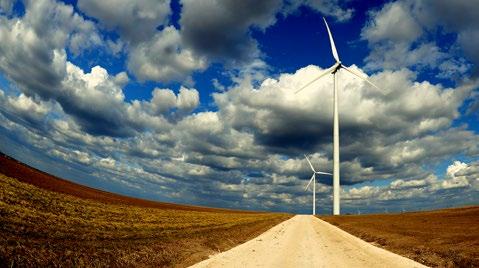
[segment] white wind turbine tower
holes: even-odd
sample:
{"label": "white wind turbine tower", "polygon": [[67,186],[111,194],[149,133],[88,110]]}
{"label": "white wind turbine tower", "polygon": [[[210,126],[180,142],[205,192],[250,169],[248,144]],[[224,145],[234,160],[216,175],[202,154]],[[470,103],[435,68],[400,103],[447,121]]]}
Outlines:
{"label": "white wind turbine tower", "polygon": [[313,172],[313,174],[310,180],[305,189],[305,191],[306,191],[311,183],[312,181],[313,183],[313,210],[312,215],[315,215],[316,213],[315,206],[316,208],[316,199],[315,195],[316,191],[315,189],[316,181],[316,174],[331,175],[333,174],[329,173],[318,171],[315,170],[312,164],[306,155],[305,156],[305,157],[309,164]]}
{"label": "white wind turbine tower", "polygon": [[343,69],[373,86],[378,89],[380,89],[370,81],[359,74],[343,65],[340,60],[337,52],[331,32],[327,23],[324,17],[323,17],[328,33],[333,57],[337,61],[334,65],[329,68],[323,73],[311,81],[306,84],[295,92],[297,93],[310,85],[324,76],[328,74],[332,74],[334,83],[333,82],[334,87],[333,118],[333,215],[340,215],[340,173],[339,146],[339,129],[338,106],[338,99],[337,84],[336,73],[341,69]]}

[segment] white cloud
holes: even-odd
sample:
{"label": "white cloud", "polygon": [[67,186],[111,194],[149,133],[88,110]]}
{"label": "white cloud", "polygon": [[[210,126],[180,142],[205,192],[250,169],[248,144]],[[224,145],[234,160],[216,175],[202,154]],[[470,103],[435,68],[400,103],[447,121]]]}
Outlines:
{"label": "white cloud", "polygon": [[469,182],[464,178],[452,178],[454,179],[445,180],[441,182],[440,187],[443,189],[448,189],[461,188],[469,186]]}
{"label": "white cloud", "polygon": [[298,8],[303,5],[307,6],[316,11],[324,15],[333,17],[339,21],[345,21],[349,20],[352,16],[354,11],[352,8],[347,8],[341,7],[348,2],[347,1],[335,0],[328,1],[318,0],[287,0],[286,3],[285,9],[283,12],[287,14],[296,12]]}
{"label": "white cloud", "polygon": [[219,61],[233,62],[233,64],[248,63],[258,58],[260,54],[257,43],[250,35],[250,28],[255,27],[260,29],[264,29],[276,22],[275,14],[281,9],[281,0],[275,0],[253,1],[251,0],[239,1],[225,0],[207,0],[203,1],[183,0],[182,3],[183,8],[180,21],[181,27],[181,36],[185,46],[193,51],[196,55],[205,56],[212,60]]}
{"label": "white cloud", "polygon": [[[449,166],[446,173],[442,179],[438,179],[435,175],[430,174],[423,178],[412,180],[393,180],[390,184],[383,186],[371,186],[353,187],[342,192],[342,198],[346,203],[358,206],[365,202],[369,204],[373,203],[380,204],[385,204],[379,202],[391,202],[401,200],[405,201],[409,203],[422,202],[424,205],[427,199],[433,199],[437,202],[443,198],[444,203],[440,206],[447,206],[454,200],[448,200],[451,196],[451,192],[455,196],[459,196],[463,195],[465,199],[475,195],[479,189],[477,186],[479,179],[479,170],[476,170],[477,162],[473,162],[468,164],[456,161]],[[454,175],[460,172],[464,172],[468,171],[468,175],[475,174],[467,179],[465,175]],[[466,199],[462,202],[468,202]]]}
{"label": "white cloud", "polygon": [[163,89],[155,88],[152,93],[152,98],[150,101],[150,107],[153,114],[163,114],[167,112],[171,109],[176,106],[177,100],[177,98],[175,94],[172,90],[168,89]]}
{"label": "white cloud", "polygon": [[[413,74],[405,69],[397,72],[381,72],[369,78],[385,90],[378,90],[368,86],[356,78],[340,73],[340,117],[342,132],[342,150],[345,182],[361,181],[376,177],[401,173],[405,176],[418,176],[409,170],[422,170],[417,166],[423,159],[438,158],[478,146],[471,146],[477,138],[469,132],[458,130],[445,131],[458,116],[458,108],[476,85],[466,85],[453,89],[431,84],[427,82],[417,83]],[[300,94],[294,94],[296,89],[322,72],[320,68],[310,66],[299,70],[293,74],[282,74],[276,79],[267,79],[257,88],[246,82],[224,93],[215,93],[214,97],[219,109],[219,113],[225,124],[238,131],[252,133],[256,143],[275,153],[293,154],[318,151],[331,155],[330,137],[331,121],[331,82],[326,78]]]}
{"label": "white cloud", "polygon": [[[310,154],[314,165],[325,171],[332,171],[331,142],[332,80],[326,77],[298,95],[295,90],[324,70],[316,66],[309,66],[294,72],[267,78],[267,66],[255,41],[251,36],[251,29],[264,30],[275,23],[277,13],[282,9],[280,1],[257,2],[207,1],[203,6],[193,1],[185,1],[179,29],[167,25],[170,8],[163,2],[151,10],[134,12],[136,3],[116,2],[118,6],[107,9],[114,1],[96,2],[80,1],[85,9],[98,5],[99,9],[87,11],[104,26],[119,32],[119,39],[102,41],[94,22],[83,18],[69,6],[44,0],[27,2],[25,17],[0,17],[0,69],[13,88],[0,92],[1,149],[8,140],[47,155],[94,178],[133,188],[154,197],[198,203],[214,200],[218,204],[237,207],[250,205],[254,208],[282,208],[310,203],[310,197],[303,190],[311,174],[302,154]],[[379,16],[371,31],[364,30],[364,37],[380,43],[395,40],[397,44],[386,58],[388,62],[396,62],[392,71],[382,71],[368,77],[383,89],[375,89],[344,73],[339,72],[341,138],[342,182],[345,187],[344,198],[346,203],[374,201],[376,207],[387,202],[446,196],[456,191],[470,196],[478,186],[479,163],[468,161],[479,155],[479,137],[464,126],[452,127],[465,100],[477,86],[474,81],[449,88],[427,82],[418,82],[413,71],[400,67],[415,65],[421,59],[425,69],[437,64],[445,72],[455,72],[456,61],[464,65],[458,71],[467,71],[469,62],[450,57],[433,42],[420,39],[438,22],[428,23],[408,13],[411,5],[397,4],[401,9],[397,13]],[[243,63],[229,71],[234,85],[214,94],[214,111],[194,111],[200,103],[199,92],[194,88],[181,87],[177,93],[167,88],[155,88],[149,100],[126,100],[123,88],[133,79],[160,81],[183,80],[215,61]],[[100,65],[85,71],[66,55],[81,56],[82,51],[96,46],[110,47],[114,54],[125,52],[130,73],[111,73]],[[343,8],[340,1],[328,3],[307,1],[302,3],[340,20],[349,18],[351,10]],[[451,165],[446,176],[440,179],[428,172],[427,167],[458,154],[463,155],[465,163]],[[318,194],[320,202],[330,202],[330,177],[319,177]],[[128,21],[146,21],[148,35],[136,35]],[[392,179],[387,186],[350,186],[379,179]],[[123,22],[109,18],[115,13],[126,14]],[[458,43],[474,35],[461,30]],[[390,32],[393,23],[398,23],[400,31]],[[459,29],[462,25],[449,25],[450,29]],[[207,16],[212,9],[223,11]],[[408,25],[421,28],[408,31]],[[360,68],[350,67],[367,76]]]}
{"label": "white cloud", "polygon": [[54,99],[59,102],[65,112],[72,117],[81,128],[89,133],[96,135],[129,136],[135,135],[136,131],[159,130],[168,126],[166,119],[159,115],[150,115],[138,101],[127,103],[121,87],[128,79],[125,73],[120,73],[115,76],[111,76],[103,67],[96,66],[91,69],[90,73],[86,73],[77,66],[67,61],[67,74],[65,79],[61,82],[61,86],[59,90],[55,92]]}
{"label": "white cloud", "polygon": [[23,94],[21,94],[16,98],[10,96],[7,100],[7,105],[10,105],[16,112],[20,113],[24,116],[29,117],[35,121],[41,121],[50,110],[48,106],[41,102],[36,102]]}
{"label": "white cloud", "polygon": [[476,190],[479,190],[479,162],[474,162],[469,164],[459,161],[454,161],[454,163],[447,167],[446,178],[442,183],[441,187],[448,189],[450,188],[467,187],[469,186]]}
{"label": "white cloud", "polygon": [[183,47],[181,43],[181,38],[177,30],[172,26],[168,26],[160,32],[156,33],[150,40],[139,44],[131,48],[128,58],[128,68],[139,80],[168,81],[174,80],[178,81],[185,80],[194,71],[206,69],[207,64],[205,59],[196,55],[190,50]]}
{"label": "white cloud", "polygon": [[422,33],[422,28],[411,14],[409,5],[403,1],[395,1],[397,2],[387,3],[379,12],[374,12],[370,15],[373,19],[363,29],[360,36],[372,43],[376,43],[380,41],[388,41],[396,43],[399,42],[408,44],[416,40]]}
{"label": "white cloud", "polygon": [[21,88],[28,93],[37,92],[42,96],[47,96],[57,87],[59,82],[65,74],[66,54],[59,44],[52,44],[55,46],[50,48],[50,44],[37,33],[32,26],[25,22],[17,19],[8,20],[0,16],[0,34],[2,41],[0,44],[0,68],[4,74],[10,79],[18,83]]}
{"label": "white cloud", "polygon": [[[397,0],[386,4],[378,11],[370,12],[370,20],[362,29],[361,34],[362,40],[367,40],[371,49],[371,53],[366,59],[367,69],[376,70],[384,68],[389,69],[399,69],[405,67],[438,71],[437,77],[441,78],[461,81],[463,75],[471,69],[470,61],[474,64],[479,63],[479,56],[475,37],[479,31],[476,21],[478,14],[471,1],[441,1],[422,0],[418,1],[404,0]],[[456,40],[454,46],[440,48],[436,42],[446,34],[452,34],[456,36]]]}
{"label": "white cloud", "polygon": [[[366,58],[367,63],[365,68],[373,70],[378,70],[382,68],[389,69],[397,69],[405,67],[414,67],[420,70],[427,68],[437,68],[438,64],[455,64],[454,59],[450,59],[446,53],[440,51],[440,48],[431,43],[425,43],[416,48],[412,49],[411,44],[403,43],[393,43],[385,45],[379,45],[373,49],[373,50]],[[449,68],[446,72],[454,74],[457,71],[465,72],[466,70],[459,68]],[[444,65],[439,70],[444,69]],[[440,73],[440,75],[446,75],[441,73]]]}
{"label": "white cloud", "polygon": [[124,72],[121,72],[116,75],[115,75],[113,80],[115,84],[119,87],[123,87],[129,82],[129,78],[126,72],[122,71]]}
{"label": "white cloud", "polygon": [[108,169],[112,169],[115,168],[116,162],[116,160],[112,158],[108,157],[109,158],[104,158],[100,159],[97,163],[98,166]]}
{"label": "white cloud", "polygon": [[51,48],[62,48],[66,44],[73,53],[77,55],[83,50],[92,47],[101,45],[101,38],[93,22],[84,19],[74,11],[72,6],[49,0],[36,0],[34,1],[26,1],[26,13],[23,22],[32,27],[36,35],[40,37],[42,42],[46,42]]}
{"label": "white cloud", "polygon": [[93,160],[88,153],[79,151],[77,150],[69,150],[64,148],[58,147],[49,151],[49,154],[60,158],[66,161],[71,162],[76,162],[81,163],[87,165],[93,164]]}
{"label": "white cloud", "polygon": [[153,116],[163,116],[166,118],[176,121],[192,112],[199,104],[199,92],[193,88],[188,88],[181,86],[177,96],[171,89],[165,89],[155,88],[152,92],[152,98],[148,101],[133,101],[133,106],[136,110],[147,113]]}
{"label": "white cloud", "polygon": [[67,48],[74,54],[79,55],[83,50],[101,45],[101,38],[93,23],[84,19],[79,15],[75,13],[72,6],[48,0],[25,1],[25,15],[21,18],[16,17],[8,18],[0,15],[0,34],[2,41],[0,45],[0,69],[8,79],[16,83],[22,91],[28,95],[38,95],[46,99],[54,96],[66,74]]}
{"label": "white cloud", "polygon": [[186,112],[190,112],[196,108],[199,104],[199,94],[197,90],[195,89],[189,89],[182,87],[181,86],[178,96],[177,103],[177,107],[181,110]]}
{"label": "white cloud", "polygon": [[436,182],[436,180],[437,180],[435,176],[428,176],[428,177],[424,179],[412,180],[395,180],[390,184],[390,188],[393,189],[401,189],[418,188],[425,187],[430,185]]}
{"label": "white cloud", "polygon": [[113,0],[96,1],[88,0],[78,0],[78,7],[88,15],[99,19],[102,24],[109,29],[118,30],[127,41],[135,43],[147,40],[155,34],[157,26],[166,25],[171,12],[169,0],[141,0],[135,1]]}
{"label": "white cloud", "polygon": [[0,0],[0,13],[10,14],[13,8],[13,6],[14,2],[10,0]]}
{"label": "white cloud", "polygon": [[455,174],[460,171],[464,169],[468,166],[467,164],[459,161],[454,161],[454,163],[452,165],[448,166],[447,171],[447,176],[451,178],[457,177],[455,175]]}

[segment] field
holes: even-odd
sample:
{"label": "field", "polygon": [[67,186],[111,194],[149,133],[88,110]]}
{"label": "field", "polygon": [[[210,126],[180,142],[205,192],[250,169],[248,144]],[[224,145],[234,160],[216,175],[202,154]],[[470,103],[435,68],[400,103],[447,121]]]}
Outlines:
{"label": "field", "polygon": [[[56,187],[56,191],[44,189],[8,176],[0,174],[0,267],[29,266],[71,267],[75,266],[112,267],[160,267],[169,266],[184,267],[206,258],[210,255],[230,248],[238,244],[251,239],[291,216],[287,214],[258,213],[169,204],[124,197],[67,182],[68,187]],[[39,180],[31,182],[45,185],[51,188],[56,185],[46,173],[40,182],[38,172],[24,165],[24,168]],[[4,159],[0,164],[3,169],[8,161]],[[77,196],[60,192],[77,192]],[[85,198],[77,197],[85,193],[89,196]],[[23,176],[23,181],[32,180]]]}
{"label": "field", "polygon": [[360,238],[396,253],[432,267],[479,267],[479,207],[470,207],[422,212],[395,214],[338,216],[322,216],[318,217]]}
{"label": "field", "polygon": [[[28,183],[50,191],[67,194],[73,196],[79,197],[83,199],[89,199],[99,201],[104,203],[130,205],[145,207],[168,209],[195,211],[228,212],[236,212],[232,210],[186,205],[152,201],[124,196],[100,190],[77,184],[51,175],[31,167],[20,162],[1,153],[0,154],[0,173],[10,177],[18,179],[19,181]],[[245,211],[240,211],[241,213],[245,213]]]}

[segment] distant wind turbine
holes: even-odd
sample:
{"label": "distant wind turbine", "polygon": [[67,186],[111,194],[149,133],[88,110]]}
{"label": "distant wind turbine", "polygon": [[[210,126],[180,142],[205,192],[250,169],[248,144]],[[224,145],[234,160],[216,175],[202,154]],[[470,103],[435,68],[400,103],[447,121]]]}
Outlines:
{"label": "distant wind turbine", "polygon": [[340,172],[339,147],[339,129],[338,106],[338,101],[337,84],[336,73],[341,69],[343,69],[366,82],[376,88],[380,89],[370,81],[354,71],[343,65],[340,60],[337,52],[331,32],[327,23],[324,17],[323,17],[328,33],[333,57],[337,62],[320,75],[306,84],[294,93],[298,93],[310,85],[324,76],[328,74],[333,74],[334,85],[333,126],[333,195],[333,215],[340,215]]}
{"label": "distant wind turbine", "polygon": [[318,171],[315,170],[312,164],[306,155],[305,156],[305,157],[309,164],[313,172],[313,174],[310,180],[305,189],[305,192],[309,187],[310,185],[313,181],[313,210],[312,215],[315,215],[316,213],[315,206],[316,208],[316,200],[315,196],[316,190],[315,191],[316,179],[316,174],[331,175],[333,174],[329,173]]}

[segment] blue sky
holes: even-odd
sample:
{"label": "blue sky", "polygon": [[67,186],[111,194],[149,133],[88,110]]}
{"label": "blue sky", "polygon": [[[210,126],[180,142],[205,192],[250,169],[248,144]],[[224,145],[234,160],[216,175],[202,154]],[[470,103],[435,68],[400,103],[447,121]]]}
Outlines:
{"label": "blue sky", "polygon": [[[311,155],[314,164],[324,171],[332,170],[332,99],[331,78],[325,77],[300,94],[293,92],[334,63],[322,17],[328,20],[342,61],[381,87],[379,91],[346,74],[339,73],[340,101],[342,211],[346,213],[416,210],[478,203],[479,177],[479,106],[478,75],[479,17],[475,1],[396,0],[370,3],[363,1],[268,0],[264,1],[130,1],[112,0],[99,2],[88,0],[62,2],[53,0],[25,1],[0,0],[0,150],[33,166],[79,183],[119,193],[156,200],[212,206],[307,213],[311,208],[311,193],[303,190],[310,176],[303,154]],[[320,213],[331,213],[331,178],[319,178],[317,201]]]}

